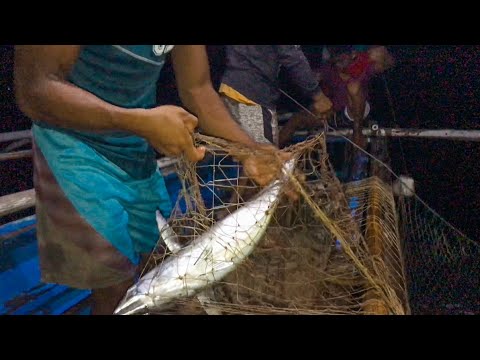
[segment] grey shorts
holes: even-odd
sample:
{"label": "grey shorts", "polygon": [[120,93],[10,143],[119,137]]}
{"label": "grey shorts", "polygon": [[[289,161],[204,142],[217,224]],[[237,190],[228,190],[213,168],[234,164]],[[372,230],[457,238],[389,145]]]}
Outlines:
{"label": "grey shorts", "polygon": [[260,105],[246,105],[238,102],[226,96],[222,95],[221,96],[225,104],[235,121],[240,124],[243,129],[256,141],[260,143],[270,143],[278,145],[278,121],[276,111]]}

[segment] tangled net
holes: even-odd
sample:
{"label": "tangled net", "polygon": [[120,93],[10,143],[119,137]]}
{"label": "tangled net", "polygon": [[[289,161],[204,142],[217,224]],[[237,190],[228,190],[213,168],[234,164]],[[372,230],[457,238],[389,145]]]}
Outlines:
{"label": "tangled net", "polygon": [[[447,263],[454,266],[476,259],[478,265],[478,245],[465,237],[426,208],[414,198],[395,198],[390,185],[375,177],[344,185],[338,180],[328,158],[325,136],[321,135],[286,149],[297,159],[295,173],[290,176],[289,184],[301,198],[294,203],[283,195],[263,238],[250,256],[243,261],[235,270],[196,296],[176,300],[174,306],[161,314],[389,314],[402,315],[412,313],[410,303],[417,286],[427,287],[426,299],[434,292],[423,284]],[[213,224],[238,208],[249,204],[248,199],[261,190],[243,174],[241,167],[234,159],[246,154],[248,150],[219,139],[196,135],[197,144],[207,147],[207,157],[196,165],[181,160],[177,165],[177,171],[182,187],[169,223],[184,246],[210,229]],[[167,256],[176,256],[166,251],[161,239],[147,269],[157,265]],[[281,161],[272,154],[272,161]]]}

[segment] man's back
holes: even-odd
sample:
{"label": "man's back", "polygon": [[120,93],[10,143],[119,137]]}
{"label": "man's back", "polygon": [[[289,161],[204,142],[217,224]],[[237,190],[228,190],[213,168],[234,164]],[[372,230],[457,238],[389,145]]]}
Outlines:
{"label": "man's back", "polygon": [[312,72],[308,62],[301,50],[299,45],[227,45],[226,50],[226,67],[222,82],[227,85],[233,88],[249,99],[260,105],[273,109],[280,96],[279,85],[279,72],[281,67],[285,68],[291,81],[307,94],[317,89],[318,84]]}
{"label": "man's back", "polygon": [[226,48],[226,68],[221,82],[235,89],[249,99],[261,105],[270,107],[276,102],[277,94],[277,79],[280,66],[273,45],[228,45]]}

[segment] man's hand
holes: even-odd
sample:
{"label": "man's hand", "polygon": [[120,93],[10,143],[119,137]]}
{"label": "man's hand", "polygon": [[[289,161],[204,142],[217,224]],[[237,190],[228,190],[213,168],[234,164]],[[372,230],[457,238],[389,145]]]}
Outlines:
{"label": "man's hand", "polygon": [[265,186],[267,185],[280,176],[284,162],[290,158],[290,155],[280,152],[275,146],[267,144],[259,144],[256,148],[257,151],[251,155],[246,156],[239,159],[243,164],[246,175],[253,180],[260,186]]}
{"label": "man's hand", "polygon": [[385,71],[394,66],[394,59],[384,46],[377,46],[368,50],[368,54],[370,61],[374,63],[376,73],[381,73]]}
{"label": "man's hand", "polygon": [[159,151],[169,156],[178,156],[184,154],[190,161],[195,162],[200,161],[205,156],[205,148],[201,147],[197,148],[194,145],[192,135],[198,124],[197,118],[180,107],[167,105],[145,110],[139,110],[140,118],[138,122],[142,129],[136,132],[147,139],[151,145]]}
{"label": "man's hand", "polygon": [[333,105],[330,99],[322,92],[313,97],[313,111],[315,115],[324,117],[328,115],[332,110]]}
{"label": "man's hand", "polygon": [[[271,145],[260,145],[259,148],[266,152],[264,155],[253,155],[246,158],[242,161],[245,169],[245,173],[256,182],[259,186],[265,186],[281,176],[281,171],[284,163],[291,159],[292,155],[289,153],[279,151],[278,149]],[[294,185],[290,183],[290,180],[286,180],[289,182],[285,185],[284,190],[285,194],[290,201],[295,202],[299,200],[300,196]],[[305,180],[305,175],[298,173],[294,175],[302,182]]]}

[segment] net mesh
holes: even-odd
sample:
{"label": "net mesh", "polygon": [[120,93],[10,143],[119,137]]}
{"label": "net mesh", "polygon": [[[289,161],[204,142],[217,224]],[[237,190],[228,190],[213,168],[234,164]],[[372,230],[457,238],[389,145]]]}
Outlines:
{"label": "net mesh", "polygon": [[418,198],[402,198],[397,199],[396,209],[400,220],[399,232],[403,241],[403,250],[406,267],[406,276],[411,307],[414,314],[480,314],[480,283],[478,273],[480,266],[480,246],[451,225]]}
{"label": "net mesh", "polygon": [[[416,198],[393,197],[392,186],[375,177],[346,184],[340,184],[329,161],[325,138],[323,134],[286,149],[296,158],[296,170],[289,178],[283,189],[294,189],[300,198],[294,203],[283,193],[265,233],[251,255],[247,257],[230,273],[194,296],[176,299],[170,308],[157,313],[204,314],[409,314],[421,309],[413,305],[444,296],[449,290],[435,285],[437,281],[445,281],[460,266],[478,267],[478,245],[461,234]],[[207,147],[208,154],[202,162],[195,164],[180,162],[176,169],[182,185],[169,225],[183,246],[209,231],[213,225],[239,208],[251,206],[251,198],[261,190],[245,176],[236,158],[246,153],[246,149],[218,139],[197,135],[197,143]],[[176,255],[166,250],[161,239],[145,271],[158,265],[167,257]],[[452,282],[452,286],[458,289],[462,284]],[[472,281],[478,283],[477,277]]]}

